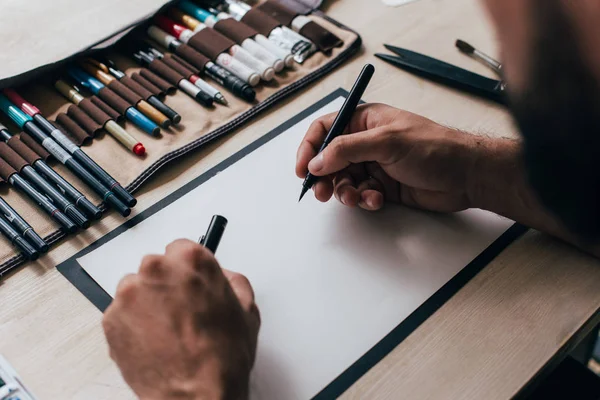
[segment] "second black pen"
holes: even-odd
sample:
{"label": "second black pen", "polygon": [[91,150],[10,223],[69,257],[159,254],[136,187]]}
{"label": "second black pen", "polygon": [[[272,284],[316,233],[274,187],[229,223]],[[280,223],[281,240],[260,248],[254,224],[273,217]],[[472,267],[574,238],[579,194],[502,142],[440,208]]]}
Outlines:
{"label": "second black pen", "polygon": [[50,201],[42,194],[37,191],[31,184],[17,174],[17,171],[6,162],[0,158],[0,177],[5,181],[9,183],[21,191],[37,204],[38,206],[55,220],[63,227],[66,232],[71,233],[75,232],[77,229],[77,225],[64,214]]}
{"label": "second black pen", "polygon": [[24,238],[25,238],[39,251],[43,253],[47,252],[49,248],[48,244],[34,231],[33,227],[22,218],[5,200],[0,197],[0,211],[4,218],[10,222]]}
{"label": "second black pen", "polygon": [[51,184],[44,179],[37,171],[4,142],[0,142],[0,158],[6,162],[31,182],[44,194],[63,212],[80,227],[84,229],[90,227],[90,220],[83,214]]}
{"label": "second black pen", "polygon": [[55,185],[83,211],[87,215],[95,219],[100,219],[102,215],[102,211],[90,201],[86,197],[55,171],[44,161],[40,155],[30,148],[17,137],[11,135],[5,127],[0,124],[0,140],[4,141],[17,153],[38,171],[44,177]]}
{"label": "second black pen", "polygon": [[0,109],[8,115],[15,123],[32,137],[60,162],[66,166],[72,171],[98,194],[102,197],[103,201],[112,206],[123,216],[129,216],[132,210],[128,207],[77,161],[53,139],[49,136],[40,128],[34,124],[31,117],[24,113],[8,101],[4,96],[0,94]]}

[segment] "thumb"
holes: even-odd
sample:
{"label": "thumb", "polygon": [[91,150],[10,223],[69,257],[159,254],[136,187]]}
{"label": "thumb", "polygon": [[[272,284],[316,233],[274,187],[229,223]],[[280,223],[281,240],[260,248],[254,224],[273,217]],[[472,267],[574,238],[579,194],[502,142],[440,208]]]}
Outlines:
{"label": "thumb", "polygon": [[309,172],[316,176],[324,176],[336,173],[344,169],[350,165],[365,162],[381,162],[389,157],[391,146],[389,142],[389,136],[384,134],[382,127],[370,130],[364,131],[346,135],[342,135],[336,138],[320,153],[312,159],[308,165]]}

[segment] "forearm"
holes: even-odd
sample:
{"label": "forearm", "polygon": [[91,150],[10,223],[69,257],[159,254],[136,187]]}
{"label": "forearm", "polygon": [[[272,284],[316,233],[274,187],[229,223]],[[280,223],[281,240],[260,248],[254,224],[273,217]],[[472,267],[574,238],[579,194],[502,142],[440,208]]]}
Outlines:
{"label": "forearm", "polygon": [[583,244],[565,229],[561,222],[542,205],[537,196],[528,183],[526,174],[521,155],[521,143],[515,140],[503,139],[478,138],[474,144],[476,154],[475,163],[469,175],[467,186],[467,192],[473,207],[488,210],[512,219],[522,224],[557,237],[579,247],[588,252],[600,258],[600,244]]}

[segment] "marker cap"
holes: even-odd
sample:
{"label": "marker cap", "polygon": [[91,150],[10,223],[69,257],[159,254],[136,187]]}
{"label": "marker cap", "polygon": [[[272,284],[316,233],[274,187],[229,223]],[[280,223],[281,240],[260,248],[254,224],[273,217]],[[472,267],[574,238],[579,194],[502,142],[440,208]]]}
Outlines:
{"label": "marker cap", "polygon": [[126,114],[131,121],[133,122],[144,131],[149,134],[156,136],[160,134],[160,128],[151,120],[142,113],[135,108],[131,107],[127,109]]}
{"label": "marker cap", "polygon": [[43,253],[47,252],[49,248],[49,246],[33,229],[29,229],[23,233],[23,237],[29,241],[37,250]]}
{"label": "marker cap", "polygon": [[196,31],[199,27],[205,25],[201,21],[185,13],[179,9],[171,8],[169,11],[169,17],[173,19],[175,22],[183,24],[186,27],[192,30]]}
{"label": "marker cap", "polygon": [[228,10],[229,14],[234,16],[238,20],[242,18],[248,11],[249,10],[244,9],[240,4],[234,3],[230,3],[229,1],[228,6]]}
{"label": "marker cap", "polygon": [[78,228],[77,226],[73,221],[60,211],[56,210],[52,215],[62,226],[62,229],[68,233],[72,233],[76,232]]}
{"label": "marker cap", "polygon": [[31,117],[23,112],[19,109],[14,104],[10,102],[6,96],[0,93],[0,109],[4,112],[22,129],[26,122],[33,121]]}
{"label": "marker cap", "polygon": [[78,226],[82,228],[86,229],[90,226],[90,222],[88,218],[84,215],[74,206],[67,208],[65,211],[66,216],[74,222]]}
{"label": "marker cap", "polygon": [[25,258],[31,261],[34,261],[38,259],[41,254],[27,242],[24,238],[19,236],[15,238],[13,242],[22,252]]}
{"label": "marker cap", "polygon": [[70,67],[67,71],[68,71],[69,75],[79,82],[83,86],[92,90],[96,94],[100,90],[105,87],[102,83],[85,72],[79,68],[74,67]]}
{"label": "marker cap", "polygon": [[39,109],[33,105],[29,103],[15,91],[13,89],[7,88],[2,91],[9,99],[12,102],[24,112],[29,115],[33,116],[40,113]]}
{"label": "marker cap", "polygon": [[179,2],[178,6],[181,10],[188,14],[198,19],[202,22],[206,22],[206,19],[213,16],[211,13],[197,6],[189,1],[186,0]]}
{"label": "marker cap", "polygon": [[148,28],[147,32],[150,37],[166,48],[169,48],[171,44],[177,40],[174,36],[170,35],[161,29],[153,25]]}
{"label": "marker cap", "polygon": [[146,151],[145,148],[142,143],[138,143],[133,147],[132,151],[135,152],[133,153],[139,156],[143,156],[144,155]]}
{"label": "marker cap", "polygon": [[64,96],[75,104],[79,104],[80,102],[84,100],[84,97],[72,87],[63,80],[57,80],[54,85],[57,90]]}
{"label": "marker cap", "polygon": [[183,26],[178,24],[172,20],[166,17],[160,15],[155,17],[155,21],[160,28],[166,32],[171,34],[178,38],[187,31],[190,31]]}

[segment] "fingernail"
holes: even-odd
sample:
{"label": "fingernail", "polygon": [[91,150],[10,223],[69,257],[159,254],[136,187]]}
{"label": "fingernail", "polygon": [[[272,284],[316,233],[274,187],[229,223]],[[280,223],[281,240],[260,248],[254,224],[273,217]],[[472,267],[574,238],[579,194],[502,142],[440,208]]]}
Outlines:
{"label": "fingernail", "polygon": [[341,202],[345,205],[349,205],[347,203],[346,197],[347,196],[344,195],[340,196],[340,198]]}
{"label": "fingernail", "polygon": [[317,172],[319,172],[323,167],[323,154],[321,153],[314,158],[310,161],[308,166],[310,171]]}
{"label": "fingernail", "polygon": [[374,203],[372,198],[367,198],[365,202],[369,208],[374,208]]}

